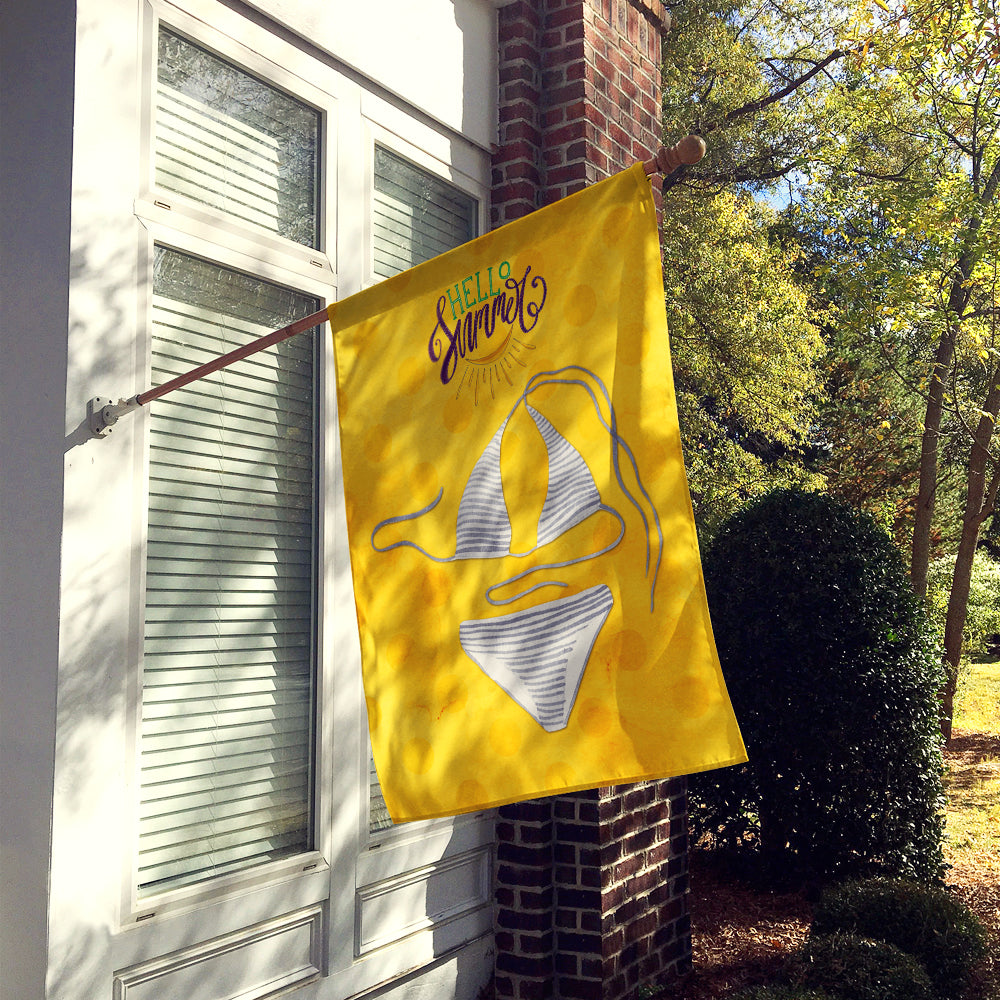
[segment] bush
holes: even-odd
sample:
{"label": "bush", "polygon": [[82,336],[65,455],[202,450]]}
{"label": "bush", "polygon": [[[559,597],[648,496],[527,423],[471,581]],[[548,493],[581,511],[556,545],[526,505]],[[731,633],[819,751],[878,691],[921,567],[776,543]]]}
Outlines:
{"label": "bush", "polygon": [[732,1000],[840,1000],[823,990],[815,989],[807,989],[785,985],[771,985],[754,987],[740,992],[734,996]]}
{"label": "bush", "polygon": [[815,909],[812,933],[816,935],[849,932],[890,943],[918,959],[927,971],[938,993],[946,998],[960,996],[973,968],[987,953],[985,932],[980,922],[964,905],[942,888],[922,886],[909,881],[897,879],[874,879],[829,888],[823,894]]}
{"label": "bush", "polygon": [[837,934],[811,938],[798,958],[792,975],[802,987],[824,989],[841,1000],[933,1000],[934,993],[928,975],[918,960],[890,944],[848,934]]}
{"label": "bush", "polygon": [[748,750],[749,764],[696,776],[691,780],[694,833],[711,833],[721,845],[753,850],[756,864],[773,862],[770,870],[817,877],[890,873],[929,881],[943,874],[943,788],[937,693],[944,675],[922,603],[914,595],[899,556],[888,536],[867,516],[830,497],[784,489],[770,494],[727,521],[706,552],[704,566],[713,624],[727,684]]}
{"label": "bush", "polygon": [[[989,653],[992,638],[1000,633],[1000,563],[983,549],[978,549],[974,559],[966,619],[963,631],[963,657],[971,657]],[[942,637],[955,563],[954,557],[943,557],[933,561],[929,567],[927,597],[932,619],[936,622]]]}

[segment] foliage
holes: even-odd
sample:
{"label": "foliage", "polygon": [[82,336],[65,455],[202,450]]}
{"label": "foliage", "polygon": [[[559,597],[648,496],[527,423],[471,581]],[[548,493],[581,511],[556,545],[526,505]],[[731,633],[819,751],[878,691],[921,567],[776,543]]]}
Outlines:
{"label": "foliage", "polygon": [[[981,655],[988,650],[990,637],[1000,633],[1000,564],[981,547],[976,553],[972,574],[964,632],[963,652],[967,656]],[[955,558],[943,557],[931,563],[928,576],[928,591],[927,596],[933,619],[943,622],[948,602],[949,592],[954,571]]]}
{"label": "foliage", "polygon": [[[942,692],[942,729],[947,735],[966,613],[966,593],[980,531],[989,532],[1000,481],[1000,456],[993,434],[1000,410],[1000,28],[999,0],[759,0],[753,4],[734,0],[672,1],[674,25],[665,50],[663,121],[668,138],[696,130],[707,138],[710,150],[700,165],[675,172],[664,185],[690,199],[745,193],[787,205],[780,225],[767,224],[767,243],[780,249],[814,324],[822,329],[829,354],[825,393],[806,390],[818,404],[811,424],[803,422],[794,396],[786,439],[740,426],[738,405],[719,416],[707,374],[694,365],[682,399],[682,420],[698,484],[695,497],[699,527],[712,530],[722,515],[771,485],[826,483],[826,488],[877,517],[901,541],[909,535],[911,581],[923,596],[931,557],[957,552],[943,627],[947,679]],[[717,296],[690,342],[690,356],[700,360],[716,348],[712,316],[725,313],[725,300]],[[692,242],[716,243],[710,211],[694,222]],[[730,362],[724,337],[716,355],[724,371]],[[674,299],[685,284],[667,280]]]}
{"label": "foliage", "polygon": [[[869,286],[841,281],[829,265],[840,245],[828,228],[820,205],[798,202],[786,208],[778,225],[784,238],[795,241],[801,253],[794,260],[804,286],[808,284],[811,312],[819,319],[827,351],[824,386],[812,432],[814,448],[813,470],[824,479],[826,491],[871,514],[895,539],[902,551],[911,535],[919,469],[920,437],[924,412],[923,398],[910,388],[918,383],[923,373],[923,354],[912,345],[891,345],[884,337],[875,341],[858,322],[872,296]],[[939,483],[937,502],[955,511],[954,476]]]}
{"label": "foliage", "polygon": [[921,417],[919,401],[901,389],[897,377],[876,357],[847,343],[835,330],[827,332],[830,350],[825,397],[819,409],[813,435],[823,445],[814,468],[825,479],[827,492],[868,513],[890,534],[901,548],[906,544],[912,524],[913,500],[916,489],[919,433]]}
{"label": "foliage", "polygon": [[850,17],[850,5],[822,0],[756,0],[703,0],[671,3],[672,27],[665,43],[663,86],[663,123],[666,136],[680,136],[691,130],[709,139],[709,152],[698,166],[669,179],[668,185],[681,181],[702,190],[717,191],[739,185],[742,189],[761,191],[794,174],[808,162],[811,149],[824,130],[820,118],[826,111],[818,98],[846,51],[837,44]]}
{"label": "foliage", "polygon": [[705,577],[721,661],[749,754],[749,764],[692,778],[692,816],[696,833],[709,833],[724,845],[756,852],[764,864],[812,875],[885,873],[933,880],[942,874],[942,765],[936,695],[942,673],[922,605],[909,586],[900,557],[889,538],[872,520],[832,497],[780,489],[736,514],[722,529],[704,555]]}
{"label": "foliage", "polygon": [[793,974],[796,981],[805,987],[822,987],[841,1000],[933,1000],[934,994],[930,979],[919,961],[891,944],[848,934],[830,934],[810,938],[800,955]]}
{"label": "foliage", "polygon": [[[802,133],[808,114],[808,84],[792,88],[782,100],[771,100],[816,48],[828,21],[808,3],[795,0],[784,7],[719,0],[671,3],[672,26],[665,50],[663,85],[664,133],[679,137],[692,129],[710,138],[708,155],[696,168],[676,172],[663,223],[664,274],[681,431],[696,518],[703,540],[740,504],[776,486],[815,483],[805,461],[822,387],[824,346],[795,261],[799,252],[793,241],[778,231],[775,210],[750,195],[786,173],[802,158]],[[794,39],[784,19],[795,19]]]}
{"label": "foliage", "polygon": [[[1000,466],[993,436],[1000,405],[1000,355],[998,286],[1000,219],[1000,19],[996,0],[880,2],[859,9],[853,34],[863,45],[846,85],[826,92],[830,123],[837,121],[838,143],[825,144],[812,170],[808,207],[825,215],[832,246],[828,264],[817,269],[817,278],[833,277],[857,309],[842,311],[843,321],[875,345],[925,404],[912,537],[911,578],[918,593],[925,594],[934,538],[942,444],[952,437],[959,447],[965,482],[960,510],[947,516],[959,544],[944,622],[944,656],[948,669],[942,696],[942,730],[948,735],[962,642],[969,584],[979,533],[993,513],[1000,477]],[[922,371],[907,363],[913,355],[922,357]]]}
{"label": "foliage", "polygon": [[973,967],[986,955],[986,935],[981,923],[961,902],[943,888],[922,885],[902,879],[872,879],[827,888],[814,911],[813,935],[850,933],[892,944],[921,962],[938,993],[944,997],[960,997]]}
{"label": "foliage", "polygon": [[778,984],[774,985],[752,987],[741,991],[733,997],[733,1000],[839,1000],[821,989],[804,988]]}
{"label": "foliage", "polygon": [[[796,462],[814,418],[823,348],[817,329],[806,313],[806,298],[797,285],[788,252],[768,234],[773,212],[749,198],[723,194],[712,197],[678,194],[664,223],[664,274],[678,408],[690,487],[700,528],[705,535],[747,498],[806,478]],[[707,230],[713,233],[711,241],[702,238]]]}

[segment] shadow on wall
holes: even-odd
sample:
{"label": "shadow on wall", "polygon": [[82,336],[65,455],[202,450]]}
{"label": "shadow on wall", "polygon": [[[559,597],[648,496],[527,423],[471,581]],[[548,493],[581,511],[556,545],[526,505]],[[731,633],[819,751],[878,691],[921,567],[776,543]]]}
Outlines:
{"label": "shadow on wall", "polygon": [[62,515],[60,635],[49,905],[48,994],[55,1000],[107,995],[110,985],[110,940],[118,915],[119,873],[128,854],[129,813],[124,800],[129,782],[122,765],[135,695],[127,680],[134,653],[129,644],[133,572],[139,558],[133,524],[135,423],[101,440],[90,437],[85,404],[92,395],[129,395],[133,383],[137,297],[134,247],[139,225],[131,216],[124,236],[96,222],[90,231],[76,231],[70,265],[70,317],[63,469],[65,492]]}

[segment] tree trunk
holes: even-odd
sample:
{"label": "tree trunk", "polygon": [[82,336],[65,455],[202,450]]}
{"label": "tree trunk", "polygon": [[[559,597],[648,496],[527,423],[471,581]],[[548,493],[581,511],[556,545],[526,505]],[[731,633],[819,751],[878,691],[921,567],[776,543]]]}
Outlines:
{"label": "tree trunk", "polygon": [[927,580],[930,556],[930,543],[936,491],[938,443],[944,400],[944,377],[951,365],[955,348],[956,328],[950,323],[937,348],[930,379],[922,436],[919,472],[919,482],[912,539],[910,573],[911,583],[916,593],[922,598],[926,596]]}
{"label": "tree trunk", "polygon": [[944,400],[944,379],[953,361],[958,328],[970,298],[969,281],[973,266],[974,248],[986,210],[992,205],[1000,187],[1000,159],[996,159],[983,190],[977,190],[978,206],[968,221],[964,235],[962,251],[950,289],[946,313],[947,328],[935,353],[928,394],[921,448],[919,485],[912,541],[910,576],[914,589],[922,598],[926,596],[927,578],[930,555],[930,544],[937,480],[938,441]]}
{"label": "tree trunk", "polygon": [[993,512],[1000,475],[1000,465],[994,461],[994,471],[991,481],[987,483],[987,473],[991,463],[989,448],[1000,403],[1000,371],[992,377],[983,412],[975,433],[969,461],[966,500],[961,534],[949,598],[944,635],[944,660],[946,679],[941,698],[941,731],[946,740],[951,738],[954,704],[974,559],[982,523]]}

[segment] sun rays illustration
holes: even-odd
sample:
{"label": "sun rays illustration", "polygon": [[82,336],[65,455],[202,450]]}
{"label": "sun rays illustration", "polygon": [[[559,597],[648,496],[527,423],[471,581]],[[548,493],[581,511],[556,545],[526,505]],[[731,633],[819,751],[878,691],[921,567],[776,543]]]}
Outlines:
{"label": "sun rays illustration", "polygon": [[456,394],[456,399],[465,391],[472,391],[475,405],[479,403],[481,389],[489,391],[491,400],[496,399],[496,390],[503,382],[512,387],[515,383],[511,373],[517,374],[516,365],[526,369],[528,363],[521,358],[526,352],[535,350],[534,345],[527,344],[516,338],[511,333],[504,340],[500,347],[485,358],[480,359],[466,358]]}

